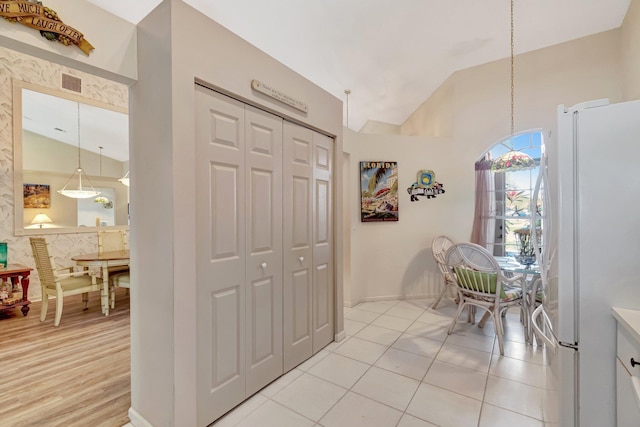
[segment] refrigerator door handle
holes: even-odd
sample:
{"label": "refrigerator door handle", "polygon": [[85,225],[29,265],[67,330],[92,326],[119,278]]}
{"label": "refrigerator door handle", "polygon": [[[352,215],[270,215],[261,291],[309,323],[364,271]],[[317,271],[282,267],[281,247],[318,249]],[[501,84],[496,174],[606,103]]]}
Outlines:
{"label": "refrigerator door handle", "polygon": [[558,341],[558,344],[563,347],[572,349],[578,351],[578,343],[570,343],[566,342]]}

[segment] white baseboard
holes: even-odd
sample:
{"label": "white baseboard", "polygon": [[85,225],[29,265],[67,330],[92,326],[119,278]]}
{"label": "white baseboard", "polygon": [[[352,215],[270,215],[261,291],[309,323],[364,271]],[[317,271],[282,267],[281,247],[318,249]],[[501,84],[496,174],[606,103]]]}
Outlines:
{"label": "white baseboard", "polygon": [[352,308],[359,303],[359,300],[355,301],[356,302],[350,301],[345,300],[343,303],[343,307],[350,308]]}
{"label": "white baseboard", "polygon": [[413,295],[409,296],[405,295],[400,295],[392,296],[394,295],[382,296],[364,297],[356,300],[344,302],[344,307],[351,308],[356,306],[361,303],[368,302],[373,302],[395,300],[402,300],[425,299],[434,299],[439,295],[429,295],[425,294],[423,295]]}
{"label": "white baseboard", "polygon": [[340,342],[346,338],[346,334],[344,330],[340,332],[339,333],[334,335],[334,339],[336,342]]}
{"label": "white baseboard", "polygon": [[130,424],[135,427],[153,427],[151,423],[150,423],[136,411],[131,407],[130,407],[128,411],[128,415],[130,420]]}

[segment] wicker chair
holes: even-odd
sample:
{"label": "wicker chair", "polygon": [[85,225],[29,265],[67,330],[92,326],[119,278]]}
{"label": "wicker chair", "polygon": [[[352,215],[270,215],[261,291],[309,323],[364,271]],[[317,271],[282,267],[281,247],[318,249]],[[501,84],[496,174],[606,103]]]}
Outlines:
{"label": "wicker chair", "polygon": [[432,251],[434,259],[443,279],[443,287],[437,299],[432,303],[431,308],[436,309],[439,303],[449,288],[453,288],[457,293],[456,285],[448,271],[444,261],[444,256],[446,252],[455,242],[449,237],[445,235],[437,235],[432,241]]}
{"label": "wicker chair", "polygon": [[[521,304],[522,298],[522,284],[523,276],[519,275],[509,278],[505,277],[497,261],[492,254],[483,247],[472,243],[456,243],[449,248],[444,256],[445,264],[457,287],[460,300],[457,312],[448,330],[448,334],[453,333],[457,321],[465,306],[478,307],[490,313],[493,318],[501,355],[505,355],[503,342],[504,330],[502,315],[508,308],[519,305],[522,311],[525,307]],[[524,311],[523,316],[528,315]]]}

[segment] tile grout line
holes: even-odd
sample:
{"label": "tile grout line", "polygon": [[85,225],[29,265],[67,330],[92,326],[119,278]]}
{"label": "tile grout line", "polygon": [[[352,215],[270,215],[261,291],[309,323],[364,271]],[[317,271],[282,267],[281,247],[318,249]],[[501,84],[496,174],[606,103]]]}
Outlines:
{"label": "tile grout line", "polygon": [[[426,312],[436,312],[430,309],[429,303],[422,309],[422,313],[412,320],[404,317],[399,317],[391,314],[387,314],[387,312],[398,305],[398,301],[394,304],[389,306],[383,313],[371,312],[365,309],[361,309],[378,315],[367,322],[362,322],[358,320],[348,319],[355,322],[364,323],[364,327],[360,329],[352,335],[348,336],[341,343],[331,342],[339,344],[330,350],[326,349],[328,354],[309,367],[306,371],[301,370],[302,373],[271,396],[260,395],[266,399],[234,424],[237,425],[270,400],[280,406],[310,421],[316,426],[322,426],[320,421],[336,407],[350,392],[402,413],[395,425],[399,425],[405,415],[411,416],[429,423],[432,422],[406,412],[416,395],[422,384],[427,384],[434,387],[469,398],[474,399],[472,397],[455,392],[446,388],[424,382],[426,377],[433,368],[434,363],[441,352],[444,345],[448,343],[448,345],[489,354],[489,362],[487,366],[486,371],[474,369],[473,370],[486,374],[477,425],[480,425],[485,404],[490,404],[485,401],[488,387],[489,377],[494,377],[515,382],[538,389],[545,390],[543,387],[540,387],[506,377],[490,374],[492,368],[495,364],[494,356],[496,355],[496,337],[495,332],[492,337],[491,351],[486,352],[475,347],[468,347],[451,342],[448,342],[451,336],[447,333],[443,341],[438,340],[420,335],[413,335],[406,332],[417,323],[441,328],[443,326],[418,321]],[[319,417],[318,421],[313,420],[291,408],[274,400],[277,395],[305,374],[307,374],[320,380],[337,386],[345,390],[344,394]],[[371,372],[374,366],[379,369],[418,382],[418,385],[402,411],[397,408],[390,405],[354,391],[354,387],[358,384],[367,373]],[[313,367],[320,363],[331,354],[344,357],[351,360],[368,365],[366,369],[353,383],[349,388],[347,388],[309,372]],[[424,357],[430,359],[424,374],[420,380],[382,367],[376,366],[376,363],[391,349],[405,353]],[[351,338],[357,338],[360,340],[385,347],[385,350],[371,363],[367,362],[342,354],[335,352],[348,342]],[[405,335],[413,336],[418,338],[425,339],[439,343],[439,347],[433,358],[399,348],[392,347]],[[369,326],[375,326],[375,327],[399,333],[398,337],[388,344],[384,344],[357,336],[362,330]],[[408,326],[402,331],[378,325],[373,325],[373,322],[378,319],[384,315],[404,320],[411,321]],[[540,422],[544,423],[544,419],[540,419],[506,408],[491,404],[494,406]],[[530,363],[542,366],[546,369],[544,364],[539,364],[522,359],[505,356],[500,356],[506,358],[515,360],[519,363]],[[504,339],[519,345],[524,344],[518,341]],[[454,366],[460,366],[453,364],[440,360],[443,363]],[[490,337],[487,335],[483,334],[479,334],[478,337]],[[239,407],[237,407],[226,413],[228,415]],[[253,397],[261,393],[259,390]]]}

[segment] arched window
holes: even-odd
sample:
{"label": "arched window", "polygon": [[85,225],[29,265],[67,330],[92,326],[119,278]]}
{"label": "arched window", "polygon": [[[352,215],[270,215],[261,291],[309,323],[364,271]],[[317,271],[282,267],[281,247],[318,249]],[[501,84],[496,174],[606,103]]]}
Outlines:
{"label": "arched window", "polygon": [[[519,240],[516,231],[530,228],[531,214],[531,199],[539,173],[540,159],[544,144],[542,130],[533,130],[519,133],[512,138],[507,138],[499,142],[488,151],[491,159],[495,159],[502,154],[512,149],[523,152],[531,156],[536,162],[536,167],[530,170],[494,173],[495,185],[492,191],[495,202],[495,209],[494,213],[495,223],[494,256],[516,256],[519,252]],[[541,212],[542,207],[539,201],[536,208]]]}

